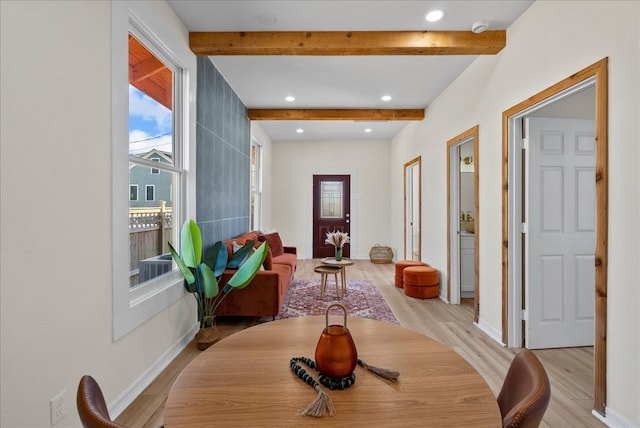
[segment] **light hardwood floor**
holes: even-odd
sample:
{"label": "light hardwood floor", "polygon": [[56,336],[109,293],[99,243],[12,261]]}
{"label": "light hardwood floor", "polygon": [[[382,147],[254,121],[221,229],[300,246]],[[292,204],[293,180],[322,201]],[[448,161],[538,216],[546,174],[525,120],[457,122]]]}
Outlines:
{"label": "light hardwood floor", "polygon": [[[518,350],[502,347],[473,324],[473,310],[471,301],[465,301],[460,305],[449,305],[438,299],[420,300],[405,296],[401,290],[393,285],[394,264],[375,264],[365,260],[356,260],[354,265],[347,268],[347,279],[368,279],[375,283],[402,326],[420,332],[441,342],[455,350],[477,369],[497,396],[510,363]],[[593,387],[593,348],[578,348],[556,349],[534,351],[548,371],[552,389],[551,402],[542,422],[541,427],[604,427],[600,421],[591,415]],[[164,404],[172,384],[183,368],[200,353],[192,342],[117,419],[119,423],[131,427],[156,428],[162,425]],[[257,323],[256,318],[231,318],[218,320],[222,338]],[[318,275],[313,272],[313,267],[320,263],[316,260],[299,260],[296,278],[312,278]]]}

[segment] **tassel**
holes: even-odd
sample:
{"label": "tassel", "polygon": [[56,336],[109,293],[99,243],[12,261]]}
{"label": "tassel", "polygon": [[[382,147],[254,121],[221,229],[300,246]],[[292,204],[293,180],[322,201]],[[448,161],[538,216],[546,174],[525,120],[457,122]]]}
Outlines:
{"label": "tassel", "polygon": [[318,391],[318,395],[316,399],[308,406],[303,410],[299,413],[304,416],[320,417],[324,417],[327,413],[331,416],[333,416],[335,412],[334,406],[332,401],[330,397],[317,385],[313,388]]}
{"label": "tassel", "polygon": [[397,381],[400,374],[398,371],[372,366],[367,365],[364,361],[358,359],[358,363],[364,368],[369,371],[385,379],[393,382]]}

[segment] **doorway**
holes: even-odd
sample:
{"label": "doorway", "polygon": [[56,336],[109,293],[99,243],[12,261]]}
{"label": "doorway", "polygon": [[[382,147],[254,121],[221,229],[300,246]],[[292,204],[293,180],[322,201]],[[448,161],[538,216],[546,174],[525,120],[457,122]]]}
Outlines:
{"label": "doorway", "polygon": [[[335,247],[325,242],[328,233],[335,231],[350,233],[351,220],[350,215],[350,175],[313,175],[313,258],[335,257]],[[343,257],[350,257],[350,245],[346,245],[343,249]]]}
{"label": "doorway", "polygon": [[478,136],[479,128],[477,125],[447,142],[447,286],[447,298],[450,304],[460,304],[462,297],[473,298],[474,322],[478,323],[479,315],[479,221],[479,175],[478,150],[479,140]]}
{"label": "doorway", "polygon": [[421,157],[419,156],[404,164],[404,199],[405,203],[404,212],[404,260],[421,261]]}
{"label": "doorway", "polygon": [[[594,409],[604,415],[606,396],[606,330],[607,260],[608,185],[607,159],[608,153],[607,110],[607,59],[605,58],[515,106],[503,113],[503,252],[503,342],[512,347],[521,347],[524,335],[523,326],[533,310],[540,311],[540,307],[526,307],[528,288],[535,286],[528,276],[530,265],[529,243],[527,238],[529,206],[537,201],[530,200],[528,184],[531,180],[526,171],[529,143],[526,139],[526,118],[545,107],[557,106],[561,100],[568,101],[572,97],[592,88],[592,107],[595,106],[595,136],[593,142],[595,157],[595,170],[591,175],[592,185],[595,189],[595,199],[592,210],[595,239],[592,259],[594,280],[590,291],[594,298],[595,317],[594,354]],[[555,258],[549,257],[544,261],[549,263],[549,273],[553,272]],[[556,196],[557,201],[566,204],[565,196]],[[550,177],[563,175],[550,169]],[[582,144],[574,139],[571,143],[574,147]],[[567,296],[575,302],[579,297]],[[557,268],[556,277],[562,269]],[[556,149],[561,146],[556,141]]]}

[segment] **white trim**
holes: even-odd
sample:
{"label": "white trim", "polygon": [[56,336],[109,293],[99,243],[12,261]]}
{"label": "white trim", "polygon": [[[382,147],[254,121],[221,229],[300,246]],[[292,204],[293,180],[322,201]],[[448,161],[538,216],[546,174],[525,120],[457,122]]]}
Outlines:
{"label": "white trim", "polygon": [[611,428],[638,428],[639,426],[634,424],[619,413],[608,407],[605,407],[605,417],[596,411],[592,409],[592,415],[606,425]]}
{"label": "white trim", "polygon": [[199,328],[199,324],[197,323],[171,347],[150,367],[140,376],[108,406],[110,415],[115,419],[150,385],[158,376],[191,342]]}
{"label": "white trim", "polygon": [[502,341],[502,332],[497,330],[480,318],[478,322],[473,324],[478,328],[502,346],[506,346]]}
{"label": "white trim", "polygon": [[[117,340],[185,296],[183,282],[179,274],[165,275],[145,286],[129,289],[129,266],[128,237],[121,232],[128,230],[128,217],[120,214],[126,212],[129,206],[129,177],[127,165],[128,153],[128,132],[128,103],[128,35],[134,26],[136,33],[144,35],[145,42],[150,42],[154,55],[160,51],[168,66],[173,67],[177,82],[174,87],[175,93],[173,134],[182,140],[182,150],[174,150],[174,163],[183,167],[185,178],[182,182],[178,201],[174,201],[174,223],[178,224],[195,212],[195,165],[195,152],[196,76],[197,64],[196,57],[188,47],[188,32],[168,8],[159,8],[155,2],[116,1],[111,3],[112,39],[112,161],[115,166],[112,175],[112,203],[113,341]],[[147,162],[154,167],[159,165],[140,158],[141,163]],[[121,161],[124,171],[118,170]],[[173,169],[174,165],[167,165],[166,169]]]}

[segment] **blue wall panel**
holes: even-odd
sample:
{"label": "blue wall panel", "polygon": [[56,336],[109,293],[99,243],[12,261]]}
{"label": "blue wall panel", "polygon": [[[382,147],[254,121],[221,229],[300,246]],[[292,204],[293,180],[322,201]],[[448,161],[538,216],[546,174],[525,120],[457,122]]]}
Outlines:
{"label": "blue wall panel", "polygon": [[250,193],[250,122],[247,117],[247,109],[226,81],[207,57],[198,56],[197,118],[196,131],[197,148],[196,173],[197,221],[203,233],[203,244],[206,249],[217,241],[227,239],[248,231],[249,227]]}

